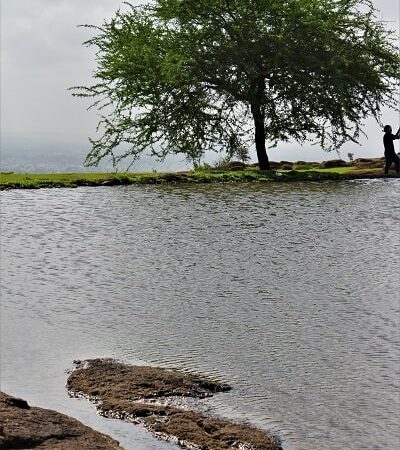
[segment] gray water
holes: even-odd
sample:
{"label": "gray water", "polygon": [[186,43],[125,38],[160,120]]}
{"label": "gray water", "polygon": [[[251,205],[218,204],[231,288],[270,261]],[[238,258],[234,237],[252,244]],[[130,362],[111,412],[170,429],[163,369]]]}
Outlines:
{"label": "gray water", "polygon": [[10,191],[1,193],[2,218],[1,253],[2,297],[1,388],[7,392],[27,399],[30,403],[63,411],[117,438],[128,449],[174,449],[174,445],[159,441],[131,424],[100,418],[86,401],[68,398],[64,385],[73,359],[107,355],[130,363],[145,363],[209,374],[230,383],[234,390],[203,402],[209,413],[254,424],[281,436],[285,450],[394,449],[399,447],[400,392],[399,385],[399,254],[400,180],[358,182],[307,184],[241,184],[206,186],[144,186]]}

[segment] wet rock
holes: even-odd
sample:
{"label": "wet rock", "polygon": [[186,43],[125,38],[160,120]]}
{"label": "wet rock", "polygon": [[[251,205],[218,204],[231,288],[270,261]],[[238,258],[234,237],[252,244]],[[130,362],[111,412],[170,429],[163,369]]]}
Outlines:
{"label": "wet rock", "polygon": [[182,173],[166,173],[160,176],[162,181],[169,183],[187,182],[187,176],[186,174],[181,172]]}
{"label": "wet rock", "polygon": [[218,450],[235,449],[239,448],[256,450],[281,449],[279,441],[268,435],[263,431],[244,424],[237,424],[221,419],[203,416],[198,413],[191,411],[184,412],[180,411],[175,411],[168,416],[167,420],[161,420],[156,416],[151,416],[145,420],[147,427],[157,435],[161,436],[173,436],[178,443],[185,447],[189,447],[194,444],[196,448],[214,450]]}
{"label": "wet rock", "polygon": [[41,450],[74,450],[78,449],[93,450],[122,450],[117,441],[107,436],[95,431],[72,418],[57,412],[40,408],[30,407],[26,401],[0,392],[0,449],[32,449],[37,448]]}
{"label": "wet rock", "polygon": [[26,401],[22,399],[6,395],[1,393],[0,396],[0,401],[9,406],[22,409],[30,409],[30,407]]}
{"label": "wet rock", "polygon": [[206,378],[171,370],[146,366],[129,366],[110,359],[96,359],[87,361],[83,368],[79,367],[68,377],[67,388],[75,393],[80,391],[91,397],[113,397],[114,399],[133,400],[175,396],[203,398],[218,392],[223,392],[232,389],[226,384],[217,382]]}
{"label": "wet rock", "polygon": [[105,416],[123,419],[142,424],[158,437],[175,442],[184,447],[212,450],[221,450],[239,448],[250,450],[277,450],[281,449],[279,440],[265,432],[248,425],[234,423],[223,419],[207,416],[200,412],[183,407],[179,401],[168,402],[168,399],[201,398],[231,389],[228,385],[202,377],[173,370],[141,366],[129,366],[110,359],[88,360],[85,366],[74,371],[68,378],[67,385],[71,395],[83,395],[95,401],[98,409]]}

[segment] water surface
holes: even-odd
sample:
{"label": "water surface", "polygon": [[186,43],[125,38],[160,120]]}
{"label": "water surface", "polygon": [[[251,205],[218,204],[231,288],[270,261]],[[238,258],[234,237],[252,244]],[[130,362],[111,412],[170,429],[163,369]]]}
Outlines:
{"label": "water surface", "polygon": [[399,379],[399,222],[400,180],[362,182],[278,184],[237,184],[198,186],[132,186],[2,192],[1,197],[2,214],[1,259],[2,289],[2,390],[36,404],[66,412],[117,438],[128,449],[171,449],[175,446],[157,440],[131,425],[100,418],[86,402],[67,397],[64,387],[72,359],[108,355],[131,363],[141,362],[209,374],[231,383],[233,391],[204,402],[210,413],[251,423],[280,435],[286,450],[389,449],[399,447],[400,398]]}

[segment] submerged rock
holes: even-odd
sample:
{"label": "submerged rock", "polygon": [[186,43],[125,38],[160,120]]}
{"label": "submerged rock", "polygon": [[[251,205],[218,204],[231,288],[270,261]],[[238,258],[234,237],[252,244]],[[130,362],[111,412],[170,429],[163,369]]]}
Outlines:
{"label": "submerged rock", "polygon": [[182,407],[179,402],[168,402],[168,399],[202,398],[231,389],[228,385],[194,375],[166,369],[142,366],[129,366],[110,359],[87,360],[84,366],[80,365],[68,378],[67,386],[71,395],[84,396],[95,401],[101,414],[110,417],[123,419],[142,424],[158,437],[175,442],[184,447],[208,450],[240,449],[249,450],[277,450],[281,449],[279,440],[265,432],[248,425],[234,423],[227,420],[207,416],[202,413]]}
{"label": "submerged rock", "polygon": [[81,361],[76,370],[72,372],[68,379],[67,384],[70,391],[77,392],[81,391],[86,395],[92,397],[111,397],[123,400],[127,399],[132,400],[174,396],[204,398],[218,392],[230,391],[230,386],[206,378],[171,370],[146,366],[129,366],[110,359],[96,359],[87,361],[83,366]]}
{"label": "submerged rock", "polygon": [[54,411],[35,407],[30,407],[26,401],[0,392],[0,449],[32,449],[37,448],[41,450],[74,450],[78,449],[93,450],[122,450],[117,441],[86,426],[77,420],[70,417]]}

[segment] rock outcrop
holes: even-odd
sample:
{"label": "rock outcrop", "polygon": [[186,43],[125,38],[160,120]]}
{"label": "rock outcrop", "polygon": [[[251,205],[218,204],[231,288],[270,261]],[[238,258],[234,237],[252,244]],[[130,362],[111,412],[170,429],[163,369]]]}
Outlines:
{"label": "rock outcrop", "polygon": [[345,167],[349,165],[346,161],[339,159],[333,159],[335,160],[330,160],[324,161],[320,164],[320,168],[330,168]]}
{"label": "rock outcrop", "polygon": [[115,440],[84,425],[77,420],[63,414],[50,410],[29,406],[26,401],[0,392],[0,449],[33,449],[37,448],[41,450],[74,450],[78,449],[93,450],[123,450]]}
{"label": "rock outcrop", "polygon": [[385,164],[385,158],[383,157],[381,158],[359,158],[355,160],[354,159],[354,164],[357,168],[358,169],[370,169],[379,168],[383,169],[383,168]]}
{"label": "rock outcrop", "polygon": [[67,385],[71,395],[84,396],[95,401],[99,412],[105,416],[123,419],[141,424],[158,437],[175,442],[184,447],[212,450],[242,449],[251,450],[281,450],[280,440],[264,431],[248,425],[235,423],[228,420],[208,416],[184,404],[184,398],[202,398],[231,389],[226,384],[194,375],[160,368],[137,366],[129,366],[110,359],[97,359],[78,364],[77,370],[73,371],[68,379]]}

